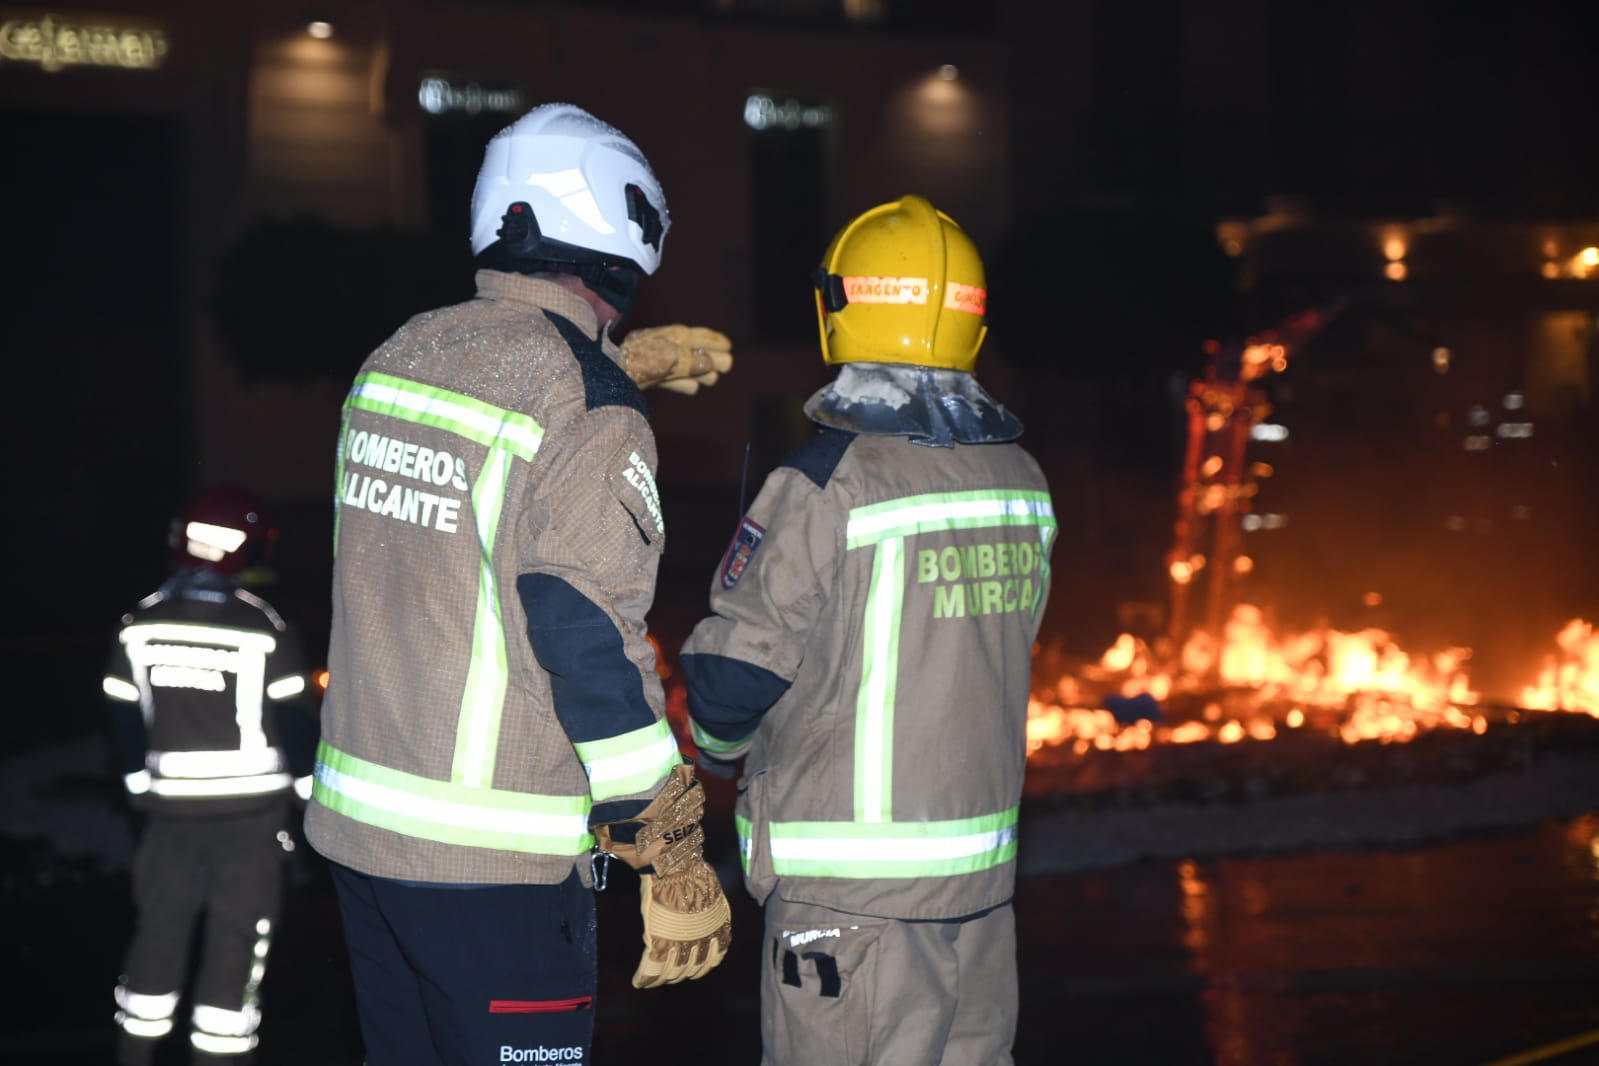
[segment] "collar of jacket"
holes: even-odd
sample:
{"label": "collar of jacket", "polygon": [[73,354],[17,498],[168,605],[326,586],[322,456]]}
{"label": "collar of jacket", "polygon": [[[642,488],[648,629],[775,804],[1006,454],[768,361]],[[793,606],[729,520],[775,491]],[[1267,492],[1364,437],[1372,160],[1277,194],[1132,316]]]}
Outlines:
{"label": "collar of jacket", "polygon": [[804,408],[806,416],[822,425],[868,435],[908,436],[916,444],[939,447],[1002,442],[1018,439],[1024,429],[1020,421],[987,393],[971,374],[948,369],[899,364],[847,363],[833,382],[811,396]]}
{"label": "collar of jacket", "polygon": [[620,361],[620,351],[607,334],[602,335],[594,310],[583,298],[554,282],[532,276],[489,270],[478,270],[475,275],[478,298],[523,304],[535,309],[551,311],[572,322],[587,336],[599,342],[605,354],[615,362]]}
{"label": "collar of jacket", "polygon": [[192,598],[215,599],[220,595],[226,597],[239,587],[237,579],[232,576],[198,567],[180,567],[171,573],[159,590],[162,599],[179,598]]}

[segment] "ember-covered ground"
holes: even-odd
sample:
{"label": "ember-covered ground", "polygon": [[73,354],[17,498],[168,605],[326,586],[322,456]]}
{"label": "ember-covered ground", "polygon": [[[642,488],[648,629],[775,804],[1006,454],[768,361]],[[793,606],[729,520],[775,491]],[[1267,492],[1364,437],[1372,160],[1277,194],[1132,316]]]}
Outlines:
{"label": "ember-covered ground", "polygon": [[[1022,1013],[1015,1053],[1018,1064],[1483,1064],[1599,1028],[1599,755],[1585,735],[1560,734],[1490,734],[1407,751],[1364,746],[1293,770],[1292,748],[1184,752],[1166,790],[1117,785],[1115,763],[1042,764],[1024,809],[1018,896]],[[44,737],[3,766],[3,934],[10,981],[0,1062],[49,1064],[106,1062],[112,1039],[110,992],[129,925],[127,839],[100,737],[90,734]],[[628,987],[638,934],[634,881],[624,872],[600,898],[603,969],[594,1052],[597,1063],[755,1063],[759,1056],[756,978],[759,912],[739,886],[729,819],[732,786],[713,780],[710,848],[735,904],[735,946],[726,964],[703,981],[644,993]],[[264,989],[262,1066],[354,1066],[362,1056],[333,894],[321,862],[302,850]],[[1550,1062],[1599,1061],[1599,1045],[1591,1045]],[[1271,786],[1239,785],[1275,764]],[[1051,792],[1048,772],[1071,787]]]}

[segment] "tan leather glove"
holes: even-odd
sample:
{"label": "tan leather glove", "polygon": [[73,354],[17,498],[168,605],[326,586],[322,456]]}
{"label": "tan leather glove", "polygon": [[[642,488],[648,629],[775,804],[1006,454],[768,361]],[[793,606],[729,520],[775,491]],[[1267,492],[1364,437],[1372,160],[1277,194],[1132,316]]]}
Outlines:
{"label": "tan leather glove", "polygon": [[732,365],[731,342],[727,336],[713,329],[680,325],[632,329],[621,342],[621,366],[642,390],[656,386],[691,396],[702,387],[714,385],[721,374],[729,371]]}
{"label": "tan leather glove", "polygon": [[689,765],[679,764],[650,805],[633,820],[597,826],[593,831],[600,849],[640,871],[644,954],[633,976],[633,987],[645,988],[699,978],[721,962],[731,942],[731,910],[716,874],[703,858],[704,831],[701,825],[705,796]]}

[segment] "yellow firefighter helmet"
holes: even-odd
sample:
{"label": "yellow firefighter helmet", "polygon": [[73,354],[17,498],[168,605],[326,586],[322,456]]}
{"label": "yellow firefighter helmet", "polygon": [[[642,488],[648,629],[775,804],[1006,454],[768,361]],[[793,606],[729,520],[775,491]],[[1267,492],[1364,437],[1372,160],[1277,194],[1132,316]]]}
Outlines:
{"label": "yellow firefighter helmet", "polygon": [[827,248],[815,278],[822,357],[829,364],[864,362],[911,364],[971,372],[986,332],[986,276],[977,248],[959,225],[921,196],[910,195],[865,211],[840,230]]}

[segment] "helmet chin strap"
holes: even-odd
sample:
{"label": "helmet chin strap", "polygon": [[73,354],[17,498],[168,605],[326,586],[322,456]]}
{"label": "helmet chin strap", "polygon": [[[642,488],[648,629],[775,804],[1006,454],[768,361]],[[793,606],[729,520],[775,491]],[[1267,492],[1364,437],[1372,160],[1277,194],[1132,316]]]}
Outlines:
{"label": "helmet chin strap", "polygon": [[576,264],[570,272],[577,274],[586,285],[615,309],[619,315],[626,315],[635,304],[641,273],[628,265],[609,267],[603,264]]}

